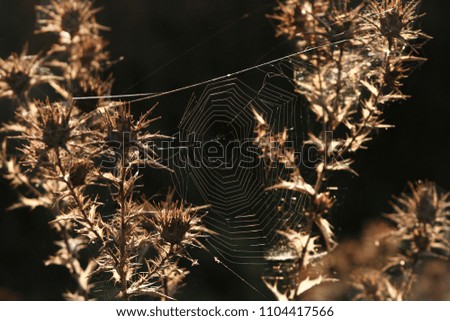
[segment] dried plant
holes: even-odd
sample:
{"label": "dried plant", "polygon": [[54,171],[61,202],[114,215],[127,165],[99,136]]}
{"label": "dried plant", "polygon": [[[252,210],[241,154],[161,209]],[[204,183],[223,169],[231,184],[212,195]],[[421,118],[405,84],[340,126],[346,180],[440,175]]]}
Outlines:
{"label": "dried plant", "polygon": [[[109,100],[114,80],[109,68],[120,59],[112,60],[102,33],[109,29],[97,23],[96,14],[100,11],[91,0],[51,0],[36,8],[38,13],[36,34],[49,33],[58,36],[49,49],[31,55],[26,45],[22,52],[0,60],[0,98],[10,101],[16,112],[12,121],[1,124],[0,133],[6,136],[0,148],[0,167],[4,176],[17,193],[17,202],[8,210],[44,208],[52,216],[50,224],[56,233],[55,251],[44,264],[61,266],[69,270],[74,283],[63,295],[68,300],[118,299],[125,300],[148,298],[162,300],[174,300],[190,269],[199,262],[191,255],[193,247],[206,250],[201,240],[215,233],[201,222],[209,206],[195,206],[175,197],[175,190],[169,190],[163,201],[154,195],[143,195],[141,166],[148,166],[164,171],[171,171],[160,162],[156,141],[169,138],[152,129],[157,118],[151,116],[157,104],[138,117],[125,102]],[[302,224],[278,232],[282,239],[277,254],[267,253],[266,258],[273,267],[262,279],[278,300],[323,299],[387,300],[424,299],[432,292],[435,299],[449,299],[448,281],[436,291],[436,278],[448,280],[448,259],[450,255],[450,194],[440,194],[433,182],[410,184],[411,192],[394,199],[392,213],[385,216],[392,224],[371,224],[358,240],[337,241],[330,221],[341,186],[333,186],[330,179],[341,171],[356,175],[352,167],[355,153],[368,147],[368,143],[379,130],[393,127],[383,120],[385,105],[409,98],[402,90],[402,85],[417,65],[425,61],[419,54],[422,45],[431,38],[418,29],[420,0],[365,0],[358,4],[349,0],[279,0],[276,11],[270,18],[278,22],[276,33],[295,42],[300,52],[293,76],[297,92],[306,99],[309,109],[310,129],[302,144],[317,154],[319,161],[313,169],[298,162],[296,150],[289,144],[289,130],[276,132],[257,109],[252,108],[256,122],[255,141],[267,163],[284,168],[276,183],[266,187],[266,191],[286,190],[303,195],[306,201],[300,213]],[[49,96],[44,99],[36,93],[45,86]],[[433,276],[428,267],[438,274]]]}
{"label": "dried plant", "polygon": [[[355,152],[364,149],[377,131],[391,126],[384,123],[383,112],[387,104],[408,98],[402,91],[402,82],[424,58],[418,56],[418,51],[429,37],[417,28],[417,21],[422,15],[417,12],[420,1],[382,0],[370,0],[355,5],[348,0],[334,1],[287,0],[278,2],[276,13],[269,17],[278,21],[277,35],[286,36],[297,43],[298,49],[315,48],[298,54],[302,68],[294,67],[294,78],[298,93],[307,99],[314,124],[308,134],[310,138],[303,142],[304,146],[315,148],[320,160],[313,176],[305,165],[296,166],[295,152],[294,148],[285,148],[285,143],[288,139],[286,132],[273,133],[261,114],[254,110],[256,122],[256,144],[261,148],[262,156],[278,162],[291,171],[289,177],[280,177],[280,182],[266,189],[286,189],[305,195],[308,199],[302,213],[307,219],[307,223],[294,230],[280,231],[295,254],[294,259],[287,263],[274,266],[275,282],[272,275],[265,276],[266,283],[278,298],[294,300],[299,299],[304,291],[329,279],[325,269],[317,268],[324,263],[324,256],[332,254],[337,245],[332,227],[327,218],[332,210],[339,187],[328,185],[330,177],[339,172],[357,173],[351,167]],[[401,299],[405,297],[405,289],[396,291],[380,269],[375,268],[369,273],[351,272],[363,293],[354,298],[375,299]],[[403,228],[398,232],[401,238],[410,238],[415,242],[424,241],[416,250],[420,252],[426,248],[447,246],[445,236],[437,238],[436,229],[440,229],[448,223],[439,223],[435,230],[431,224],[414,225],[418,221],[402,214],[395,219]],[[422,187],[430,203],[436,197],[430,184]],[[404,232],[411,224],[415,226],[408,237]],[[382,294],[374,290],[376,286],[383,287]],[[410,207],[415,206],[412,200]]]}
{"label": "dried plant", "polygon": [[[97,23],[95,15],[100,10],[87,0],[52,0],[48,5],[35,7],[39,13],[37,33],[56,33],[59,37],[49,50],[38,55],[29,56],[24,49],[21,55],[14,54],[6,60],[0,60],[0,97],[9,99],[17,105],[15,119],[9,123],[2,124],[2,132],[8,134],[2,145],[0,161],[5,176],[19,194],[19,203],[12,206],[11,210],[22,207],[47,209],[54,217],[50,224],[60,237],[54,243],[59,250],[44,263],[60,265],[68,269],[76,284],[63,295],[70,300],[88,300],[114,297],[118,299],[129,300],[136,297],[152,297],[158,299],[173,299],[189,270],[179,265],[183,259],[193,264],[197,262],[189,254],[189,247],[202,247],[200,239],[212,233],[202,225],[200,213],[208,207],[186,205],[183,200],[173,201],[173,190],[164,202],[149,203],[140,192],[140,166],[147,165],[167,171],[165,166],[161,165],[154,145],[156,140],[168,137],[149,131],[156,118],[149,118],[155,106],[136,119],[124,103],[109,101],[103,97],[110,93],[113,80],[107,69],[113,64],[100,31],[108,29]],[[32,89],[45,84],[55,90],[52,96],[42,103],[33,95]],[[74,100],[80,96],[99,96],[97,100]]]}
{"label": "dried plant", "polygon": [[393,239],[398,244],[399,252],[391,261],[391,265],[400,266],[402,273],[402,280],[399,292],[400,298],[409,298],[411,293],[411,289],[418,273],[419,266],[428,260],[439,260],[448,261],[450,254],[450,193],[440,194],[437,192],[435,184],[428,182],[419,182],[415,184],[410,184],[411,195],[405,194],[397,198],[393,206],[395,212],[386,216],[397,224],[396,229],[386,236]]}
{"label": "dried plant", "polygon": [[47,75],[41,71],[45,58],[41,57],[38,55],[28,55],[26,46],[20,54],[14,53],[5,60],[0,59],[0,98],[6,98],[16,100],[20,106],[29,104],[29,94],[31,89],[45,83],[51,83],[58,78],[54,75]]}
{"label": "dried plant", "polygon": [[[359,300],[388,300],[427,299],[431,297],[441,300],[447,300],[449,296],[449,288],[444,286],[439,293],[426,288],[423,284],[430,282],[426,274],[426,266],[448,266],[450,240],[449,233],[449,193],[441,194],[437,192],[435,184],[428,182],[418,182],[410,185],[410,191],[396,198],[392,205],[394,213],[386,215],[396,226],[381,224],[371,226],[365,231],[361,240],[344,242],[326,260],[324,265],[329,272],[334,271],[344,283],[350,287],[348,298]],[[444,271],[442,279],[447,277]]]}
{"label": "dried plant", "polygon": [[179,259],[183,258],[191,262],[192,266],[199,263],[189,255],[188,248],[193,247],[205,248],[200,241],[200,239],[215,233],[208,229],[201,224],[201,217],[197,213],[208,208],[208,206],[186,207],[180,202],[173,200],[173,192],[169,192],[165,201],[159,204],[148,204],[149,212],[153,215],[148,221],[155,229],[160,255],[157,262],[161,267],[161,275],[163,282],[163,290],[165,295],[173,296],[183,279],[190,272],[183,268],[179,267]]}

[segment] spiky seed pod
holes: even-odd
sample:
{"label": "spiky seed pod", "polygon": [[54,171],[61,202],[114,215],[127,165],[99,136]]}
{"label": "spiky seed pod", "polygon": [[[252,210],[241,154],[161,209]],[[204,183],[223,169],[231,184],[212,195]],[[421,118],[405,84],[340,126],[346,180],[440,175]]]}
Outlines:
{"label": "spiky seed pod", "polygon": [[71,130],[73,129],[69,126],[70,110],[66,115],[61,108],[39,108],[42,123],[43,125],[42,141],[50,148],[55,148],[60,147],[65,149],[67,148],[66,144],[70,138]]}
{"label": "spiky seed pod", "polygon": [[152,225],[154,226],[160,236],[162,241],[177,247],[181,248],[189,246],[202,246],[198,239],[212,232],[203,226],[198,212],[209,207],[207,206],[202,206],[194,207],[190,206],[186,207],[179,201],[173,201],[173,195],[169,194],[164,202],[158,204],[154,204],[153,217],[151,220]]}
{"label": "spiky seed pod", "polygon": [[438,194],[435,184],[428,182],[419,182],[410,186],[411,194],[404,194],[396,199],[392,205],[395,212],[386,216],[397,224],[398,230],[393,233],[393,237],[403,241],[407,246],[407,255],[419,255],[438,254],[447,256],[450,255],[450,242],[447,235],[450,231],[450,203],[449,198],[450,194]]}
{"label": "spiky seed pod", "polygon": [[[372,29],[374,39],[380,35],[387,40],[389,49],[393,49],[393,45],[398,42],[401,45],[407,44],[409,48],[404,49],[415,51],[422,43],[431,38],[416,27],[416,23],[419,18],[424,15],[418,13],[418,7],[421,1],[419,0],[404,1],[400,0],[368,0],[367,13],[374,17],[376,21],[370,21],[366,19],[363,23],[365,30]],[[374,31],[373,27],[377,28]]]}
{"label": "spiky seed pod", "polygon": [[80,36],[85,35],[97,36],[100,29],[107,29],[96,22],[95,15],[100,9],[93,9],[93,1],[83,0],[51,0],[49,5],[45,6],[36,6],[37,10],[42,14],[41,18],[37,20],[39,28],[36,32],[38,33],[51,32],[59,34],[61,43],[68,43],[77,42],[80,40]]}
{"label": "spiky seed pod", "polygon": [[394,11],[390,11],[383,14],[385,15],[380,18],[380,30],[381,34],[389,39],[393,39],[397,38],[398,40],[401,36],[401,32],[403,28],[403,25],[402,20],[398,12]]}
{"label": "spiky seed pod", "polygon": [[174,211],[172,215],[166,215],[165,218],[161,222],[161,235],[164,240],[165,241],[171,244],[177,245],[181,243],[185,237],[187,233],[191,227],[191,218],[188,211]]}
{"label": "spiky seed pod", "polygon": [[86,131],[83,126],[87,118],[82,116],[76,118],[72,117],[72,112],[74,108],[73,104],[68,105],[61,103],[51,103],[48,101],[45,103],[39,103],[34,107],[36,114],[30,113],[24,116],[18,115],[22,126],[20,138],[29,142],[22,148],[23,156],[21,163],[28,167],[34,167],[44,165],[44,168],[54,168],[55,157],[60,151],[64,151],[68,155],[72,153],[79,155],[85,153],[89,150],[81,148],[81,144],[86,142],[89,137],[95,134],[91,131]]}
{"label": "spiky seed pod", "polygon": [[0,98],[17,99],[21,101],[27,100],[29,92],[32,88],[45,83],[50,83],[59,77],[52,75],[45,75],[41,70],[44,58],[38,55],[28,55],[26,46],[20,55],[13,53],[6,59],[0,59]]}
{"label": "spiky seed pod", "polygon": [[120,158],[115,161],[121,160],[125,164],[131,165],[145,164],[159,168],[167,168],[159,162],[158,156],[154,148],[155,141],[159,139],[169,139],[169,136],[161,135],[157,132],[152,134],[148,130],[149,125],[160,117],[153,118],[149,118],[156,105],[143,114],[136,120],[131,113],[130,107],[120,102],[119,105],[113,112],[108,111],[103,114],[105,127],[105,135],[103,139],[97,143],[102,145],[103,152],[117,154]]}

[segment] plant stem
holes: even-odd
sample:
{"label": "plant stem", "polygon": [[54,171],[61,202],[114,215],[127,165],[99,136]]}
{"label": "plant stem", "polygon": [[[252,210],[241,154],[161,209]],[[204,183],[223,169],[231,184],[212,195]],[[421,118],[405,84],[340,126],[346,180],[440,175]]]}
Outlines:
{"label": "plant stem", "polygon": [[125,221],[126,212],[125,203],[125,195],[124,186],[126,178],[126,168],[122,166],[121,170],[122,170],[118,195],[118,199],[120,207],[120,225],[119,248],[119,264],[118,268],[121,282],[121,289],[124,300],[130,300],[127,292],[128,287],[127,272],[125,268],[127,256],[126,244],[127,242],[127,225]]}

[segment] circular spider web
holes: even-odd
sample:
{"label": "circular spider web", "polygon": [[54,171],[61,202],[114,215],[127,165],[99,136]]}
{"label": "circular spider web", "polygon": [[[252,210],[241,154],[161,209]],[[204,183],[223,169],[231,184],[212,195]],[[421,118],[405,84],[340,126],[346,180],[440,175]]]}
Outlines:
{"label": "circular spider web", "polygon": [[233,78],[208,84],[198,98],[194,95],[190,101],[179,125],[176,151],[171,158],[172,177],[177,190],[183,194],[183,198],[190,202],[197,195],[201,196],[200,202],[211,205],[203,220],[207,227],[217,233],[207,239],[212,249],[225,260],[235,263],[263,263],[270,248],[277,248],[281,238],[277,231],[297,227],[302,219],[301,210],[303,203],[301,196],[286,190],[265,190],[275,184],[282,177],[286,177],[290,173],[282,166],[271,166],[260,157],[260,152],[254,142],[256,124],[253,109],[263,116],[274,133],[288,129],[288,139],[293,147],[300,146],[303,139],[301,131],[303,118],[301,104],[290,83],[275,77],[268,77],[266,72],[262,87],[255,90],[239,79]]}

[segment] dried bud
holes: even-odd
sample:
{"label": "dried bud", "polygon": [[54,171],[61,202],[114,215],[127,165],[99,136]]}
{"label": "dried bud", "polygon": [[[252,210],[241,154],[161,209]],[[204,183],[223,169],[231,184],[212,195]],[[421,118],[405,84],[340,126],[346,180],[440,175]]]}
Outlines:
{"label": "dried bud", "polygon": [[186,237],[187,232],[200,220],[195,216],[195,212],[190,208],[184,209],[182,205],[178,202],[173,202],[175,203],[165,204],[169,206],[159,207],[157,218],[155,222],[163,240],[173,245],[179,245]]}
{"label": "dried bud", "polygon": [[151,221],[152,225],[154,226],[164,242],[171,244],[173,246],[182,247],[188,245],[195,245],[202,246],[198,239],[200,237],[207,233],[213,233],[202,225],[201,217],[197,215],[198,211],[207,208],[208,206],[191,207],[193,206],[186,207],[185,208],[181,202],[172,200],[173,194],[169,193],[165,201],[153,206],[154,210],[150,212],[155,213]]}
{"label": "dried bud", "polygon": [[403,194],[393,205],[395,213],[386,215],[392,220],[398,224],[398,230],[392,234],[402,240],[408,240],[410,254],[443,253],[450,253],[450,245],[447,239],[449,231],[450,214],[448,198],[450,194],[445,194],[441,195],[437,193],[435,184],[428,182],[419,182],[415,184],[410,184],[411,191],[411,195]]}
{"label": "dried bud", "polygon": [[6,59],[4,60],[0,58],[0,98],[4,97],[9,98],[17,98],[22,99],[27,96],[30,89],[43,83],[47,82],[58,77],[50,75],[40,75],[40,67],[42,62],[42,58],[38,56],[31,56],[26,53],[27,49],[26,46],[20,55],[14,53]]}
{"label": "dried bud", "polygon": [[58,33],[62,39],[66,34],[70,43],[77,36],[89,34],[94,36],[98,34],[98,30],[104,28],[96,23],[95,14],[100,10],[92,8],[94,2],[83,0],[70,0],[60,1],[52,0],[50,4],[46,6],[37,6],[37,10],[41,13],[43,18],[38,20],[39,28],[37,32],[51,32]]}
{"label": "dried bud", "polygon": [[66,148],[66,144],[70,138],[71,130],[69,125],[70,113],[65,114],[63,110],[60,106],[50,105],[52,106],[41,108],[39,109],[41,118],[42,126],[42,141],[50,148],[55,148],[59,147]]}
{"label": "dried bud", "polygon": [[161,235],[163,239],[167,242],[171,244],[180,244],[185,237],[186,233],[190,228],[190,217],[188,212],[175,211],[171,213],[167,213],[166,219],[161,226],[162,228]]}
{"label": "dried bud", "polygon": [[382,35],[389,39],[401,38],[401,32],[403,28],[403,24],[402,19],[397,11],[393,10],[385,13],[385,15],[380,18],[380,30]]}

